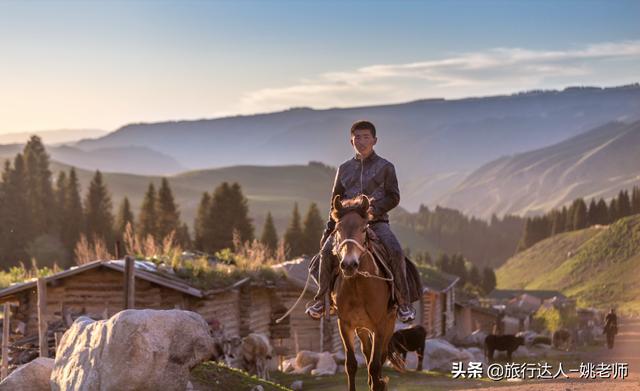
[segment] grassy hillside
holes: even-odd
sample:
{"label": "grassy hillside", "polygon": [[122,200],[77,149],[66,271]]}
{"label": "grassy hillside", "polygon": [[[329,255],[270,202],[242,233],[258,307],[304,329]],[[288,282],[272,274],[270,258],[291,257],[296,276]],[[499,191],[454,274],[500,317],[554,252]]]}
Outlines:
{"label": "grassy hillside", "polygon": [[621,312],[640,313],[640,285],[638,281],[640,274],[640,215],[635,215],[620,220],[608,227],[587,229],[555,236],[538,243],[529,249],[511,258],[496,272],[498,288],[545,289],[559,290],[568,296],[577,299],[578,305],[602,307],[617,306]]}

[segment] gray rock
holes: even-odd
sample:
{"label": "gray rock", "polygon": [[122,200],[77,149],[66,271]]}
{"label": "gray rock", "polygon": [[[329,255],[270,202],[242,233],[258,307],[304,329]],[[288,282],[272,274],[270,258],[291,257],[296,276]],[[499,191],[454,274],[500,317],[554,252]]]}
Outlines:
{"label": "gray rock", "polygon": [[41,357],[19,367],[0,383],[0,391],[13,391],[17,390],[32,391],[50,391],[49,379],[54,366],[54,360],[50,358],[43,358]]}
{"label": "gray rock", "polygon": [[303,389],[303,381],[301,380],[297,380],[293,382],[292,383],[290,387],[293,391],[302,391]]}
{"label": "gray rock", "polygon": [[337,369],[337,365],[330,352],[324,352],[319,354],[317,363],[315,369],[311,370],[311,375],[318,376],[329,376],[334,375]]}
{"label": "gray rock", "polygon": [[186,390],[190,369],[214,355],[214,342],[208,325],[200,315],[190,311],[174,310],[126,310],[118,313],[108,320],[94,321],[85,317],[78,318],[62,337],[51,376],[51,387],[52,391],[73,390],[91,391],[130,390]]}
{"label": "gray rock", "polygon": [[295,365],[296,371],[311,365],[312,370],[316,366],[319,359],[319,353],[317,352],[302,350],[297,353],[295,361]]}

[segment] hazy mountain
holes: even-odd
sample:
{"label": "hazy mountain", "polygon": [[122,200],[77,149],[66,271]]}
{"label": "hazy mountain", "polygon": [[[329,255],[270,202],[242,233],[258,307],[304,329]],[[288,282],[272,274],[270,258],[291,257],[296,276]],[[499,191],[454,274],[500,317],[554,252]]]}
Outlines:
{"label": "hazy mountain", "polygon": [[[547,146],[613,120],[632,120],[640,118],[640,85],[615,88],[568,88],[562,91],[537,91],[512,95],[454,100],[423,100],[402,104],[320,110],[300,108],[274,113],[204,120],[168,122],[127,125],[103,137],[76,143],[77,147],[89,151],[97,149],[130,146],[144,146],[173,157],[182,165],[195,169],[243,164],[258,165],[304,164],[309,161],[321,161],[335,166],[352,155],[348,139],[348,129],[353,121],[364,118],[371,119],[377,126],[379,139],[378,152],[396,164],[402,195],[402,206],[415,210],[420,203],[432,203],[446,193],[479,166],[498,157]],[[159,164],[156,168],[162,172],[171,171]],[[137,172],[134,165],[130,171]]]}
{"label": "hazy mountain", "polygon": [[93,129],[60,129],[58,130],[48,130],[28,132],[21,132],[0,134],[0,144],[5,144],[24,143],[33,135],[39,135],[47,145],[75,142],[83,139],[96,138],[106,135],[108,132],[103,130]]}
{"label": "hazy mountain", "polygon": [[488,217],[493,213],[500,215],[507,213],[520,214],[534,214],[541,213],[570,202],[576,198],[609,197],[615,195],[622,189],[630,189],[635,185],[640,184],[640,120],[630,124],[615,122],[604,125],[551,146],[495,160],[483,166],[471,174],[449,194],[441,199],[440,203],[480,217]]}
{"label": "hazy mountain", "polygon": [[[167,175],[173,174],[186,170],[175,159],[167,155],[142,146],[135,146],[104,148],[100,148],[90,151],[85,151],[75,147],[63,146],[47,146],[47,150],[53,160],[72,166],[89,170],[99,169],[105,172],[133,172],[139,174],[156,174],[163,173]],[[8,145],[0,145],[0,157],[13,159],[15,155],[23,150],[24,144],[10,144]]]}

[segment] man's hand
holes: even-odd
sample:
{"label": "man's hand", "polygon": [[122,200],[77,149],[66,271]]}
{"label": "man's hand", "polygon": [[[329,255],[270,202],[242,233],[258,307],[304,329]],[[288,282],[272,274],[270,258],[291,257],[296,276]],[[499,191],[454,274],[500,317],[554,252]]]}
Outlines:
{"label": "man's hand", "polygon": [[368,214],[370,219],[374,219],[376,217],[375,213],[374,208],[373,206],[369,206],[368,211],[367,209],[367,214]]}

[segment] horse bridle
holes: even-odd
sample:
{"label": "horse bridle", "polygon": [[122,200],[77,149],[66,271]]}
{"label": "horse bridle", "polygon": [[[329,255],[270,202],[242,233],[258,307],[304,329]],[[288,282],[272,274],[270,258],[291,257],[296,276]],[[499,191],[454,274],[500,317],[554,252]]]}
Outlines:
{"label": "horse bridle", "polygon": [[[336,246],[334,246],[334,254],[338,254],[341,250],[347,243],[351,243],[355,245],[361,250],[361,254],[358,257],[358,263],[365,252],[370,256],[374,266],[375,270],[375,274],[372,274],[366,271],[357,270],[356,273],[363,276],[363,277],[380,279],[386,281],[393,281],[393,276],[387,266],[382,262],[385,268],[389,274],[391,278],[386,278],[380,275],[380,271],[374,256],[372,252],[366,247],[355,239],[348,238],[343,240]],[[365,230],[365,245],[368,241],[367,228]],[[332,234],[336,234],[334,233],[338,230],[336,228]]]}

